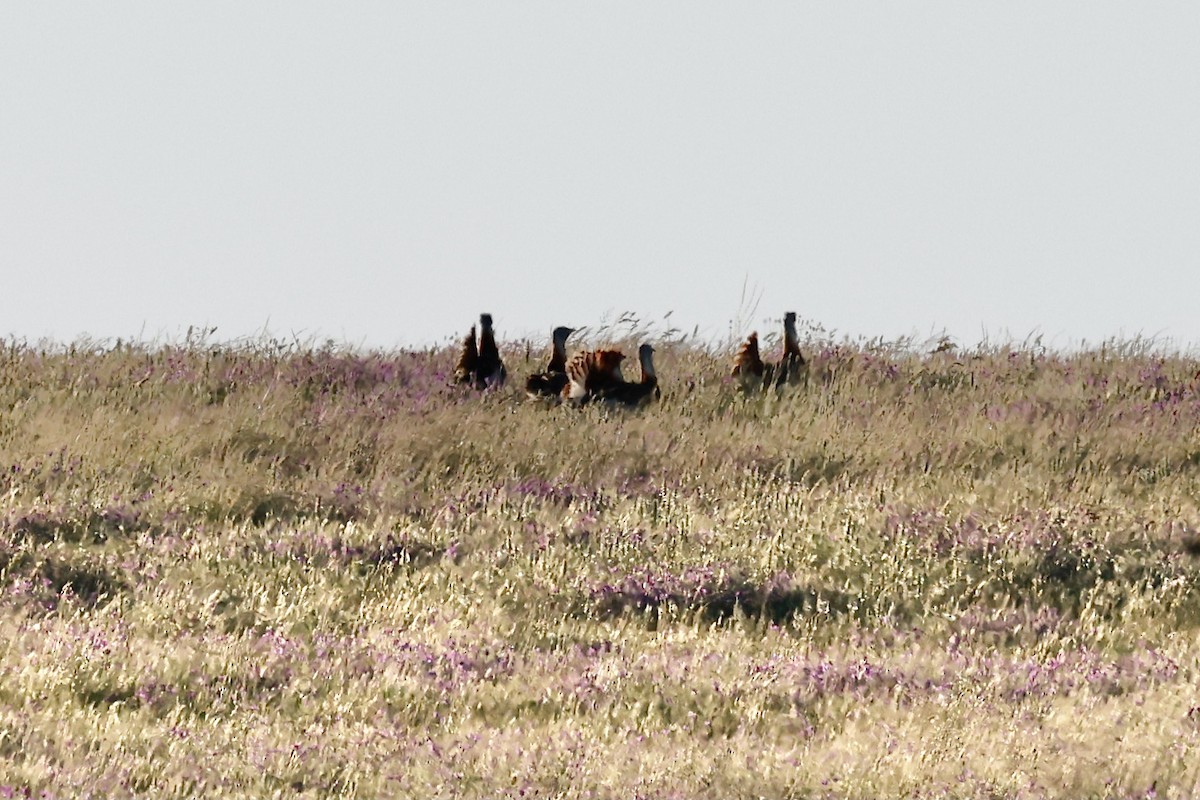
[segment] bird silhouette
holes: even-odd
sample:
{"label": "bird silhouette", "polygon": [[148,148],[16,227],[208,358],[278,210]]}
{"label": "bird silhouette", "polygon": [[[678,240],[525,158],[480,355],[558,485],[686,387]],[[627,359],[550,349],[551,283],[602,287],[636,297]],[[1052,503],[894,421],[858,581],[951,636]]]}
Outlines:
{"label": "bird silhouette", "polygon": [[552,333],[552,345],[550,361],[544,371],[529,376],[526,382],[526,392],[529,397],[537,399],[554,399],[561,398],[563,390],[569,382],[567,374],[566,341],[576,331],[572,328],[560,325]]}

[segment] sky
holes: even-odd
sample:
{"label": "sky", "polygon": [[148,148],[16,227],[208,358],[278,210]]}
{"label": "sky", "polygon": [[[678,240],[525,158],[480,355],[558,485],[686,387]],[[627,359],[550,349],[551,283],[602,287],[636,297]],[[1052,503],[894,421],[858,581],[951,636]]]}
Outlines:
{"label": "sky", "polygon": [[503,338],[547,336],[553,325],[596,325],[628,311],[657,328],[676,327],[715,343],[773,326],[790,309],[807,324],[850,338],[951,337],[963,344],[1041,339],[1059,349],[1140,335],[1181,349],[1200,346],[1200,9],[1196,2],[535,2],[5,2],[0,17],[0,335],[27,339],[180,341],[188,328],[214,328],[217,341],[266,336],[386,348],[448,343],[486,310]]}

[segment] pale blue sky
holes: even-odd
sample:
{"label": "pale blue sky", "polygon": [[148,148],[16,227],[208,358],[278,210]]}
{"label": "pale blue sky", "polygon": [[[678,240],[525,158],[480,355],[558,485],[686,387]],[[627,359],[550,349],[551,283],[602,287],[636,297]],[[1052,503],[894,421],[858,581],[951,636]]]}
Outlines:
{"label": "pale blue sky", "polygon": [[585,325],[626,309],[722,339],[737,316],[744,283],[761,291],[759,307],[744,323],[760,327],[786,310],[853,337],[948,333],[967,344],[1039,333],[1056,346],[1140,333],[1200,346],[1200,4],[1189,2],[568,3],[535,3],[160,3],[5,3],[0,20],[0,335],[178,338],[189,325],[217,326],[220,340],[269,331],[380,347],[444,341],[490,310],[501,336],[541,335],[557,324]]}

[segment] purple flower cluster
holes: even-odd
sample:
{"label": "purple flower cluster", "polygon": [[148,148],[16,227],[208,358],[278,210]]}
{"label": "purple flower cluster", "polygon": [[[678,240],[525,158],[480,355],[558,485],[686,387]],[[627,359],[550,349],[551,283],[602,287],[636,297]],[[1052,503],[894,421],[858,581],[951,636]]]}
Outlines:
{"label": "purple flower cluster", "polygon": [[600,490],[593,487],[535,477],[528,477],[510,486],[507,491],[518,497],[535,499],[542,502],[565,506],[580,504],[595,511],[612,504],[609,498]]}
{"label": "purple flower cluster", "polygon": [[905,540],[919,544],[941,558],[955,553],[969,559],[1003,550],[1033,552],[1046,552],[1056,548],[1082,550],[1094,549],[1099,546],[1094,533],[1098,519],[1091,510],[1084,508],[1050,511],[1039,509],[1027,509],[989,521],[976,512],[953,518],[940,509],[893,508],[886,518],[882,534],[888,541]]}
{"label": "purple flower cluster", "polygon": [[37,555],[3,546],[0,550],[0,568],[4,571],[7,582],[5,593],[8,599],[24,606],[51,612],[59,608],[61,604],[93,606],[115,599],[127,590],[126,581],[117,572],[89,554],[69,554],[58,553]]}
{"label": "purple flower cluster", "polygon": [[348,522],[367,518],[378,503],[365,488],[357,484],[348,484],[343,482],[336,485],[331,492],[322,496],[318,503],[321,515],[327,519],[342,522]]}
{"label": "purple flower cluster", "polygon": [[815,604],[817,597],[815,593],[798,586],[789,575],[781,573],[760,581],[754,581],[736,565],[719,564],[685,568],[681,573],[662,570],[642,569],[626,573],[615,573],[612,579],[593,585],[589,591],[590,605],[602,617],[631,612],[649,612],[656,620],[661,610],[671,608],[683,611],[695,611],[710,619],[721,619],[731,615],[738,609],[750,616],[764,615],[775,621],[782,621]]}
{"label": "purple flower cluster", "polygon": [[[840,697],[863,699],[882,696],[912,700],[931,694],[943,695],[968,687],[989,692],[1012,704],[1029,699],[1072,696],[1081,692],[1106,698],[1178,680],[1181,667],[1171,658],[1151,649],[1115,658],[1082,647],[1042,657],[1011,655],[955,637],[949,643],[943,657],[919,661],[896,657],[894,644],[885,658],[861,654],[852,648],[798,656],[773,656],[749,667],[750,677],[768,681],[773,688],[790,692],[796,705],[805,706],[819,700]],[[928,645],[920,649],[928,653]]]}
{"label": "purple flower cluster", "polygon": [[146,510],[145,503],[151,496],[145,495],[127,502],[114,495],[107,504],[52,508],[14,509],[0,523],[0,527],[11,536],[41,542],[58,541],[77,541],[100,542],[119,534],[133,534],[155,530],[161,527]]}
{"label": "purple flower cluster", "polygon": [[425,566],[441,558],[456,560],[458,553],[458,543],[443,545],[415,538],[411,535],[388,532],[360,541],[349,541],[340,534],[326,532],[320,529],[299,529],[287,532],[276,532],[264,546],[266,551],[282,558],[320,567],[333,564],[363,568],[397,565]]}

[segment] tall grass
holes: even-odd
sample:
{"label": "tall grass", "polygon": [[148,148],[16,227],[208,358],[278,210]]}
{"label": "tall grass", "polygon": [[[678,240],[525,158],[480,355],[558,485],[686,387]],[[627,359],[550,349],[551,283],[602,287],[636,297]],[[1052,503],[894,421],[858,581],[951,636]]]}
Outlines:
{"label": "tall grass", "polygon": [[[1111,342],[1087,352],[1055,353],[1031,343],[932,353],[912,342],[837,342],[813,335],[808,384],[785,394],[743,397],[727,379],[728,356],[671,331],[656,348],[665,397],[641,412],[551,407],[525,400],[515,385],[541,367],[542,343],[512,343],[505,352],[513,387],[481,394],[448,385],[455,357],[449,350],[373,352],[289,342],[34,345],[8,341],[0,356],[0,797],[1190,797],[1200,793],[1200,508],[1200,363],[1145,342]],[[596,335],[640,339],[647,331],[626,317]]]}

